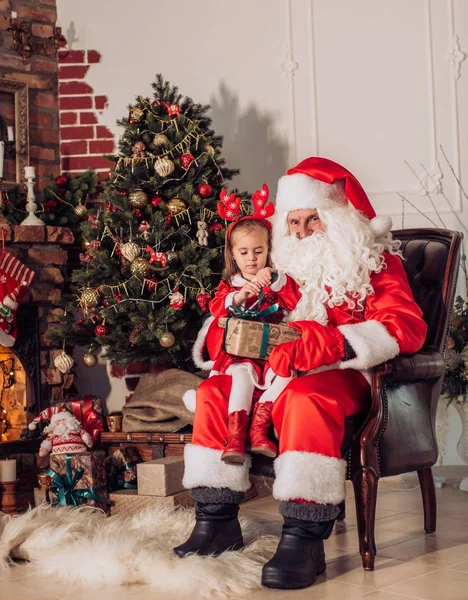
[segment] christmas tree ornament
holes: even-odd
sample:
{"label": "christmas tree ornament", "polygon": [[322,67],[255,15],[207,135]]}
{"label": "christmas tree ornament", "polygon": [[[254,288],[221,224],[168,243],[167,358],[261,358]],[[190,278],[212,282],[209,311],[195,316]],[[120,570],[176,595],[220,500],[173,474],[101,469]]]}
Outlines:
{"label": "christmas tree ornament", "polygon": [[138,107],[134,107],[134,108],[130,110],[129,120],[128,118],[129,123],[134,124],[139,122],[143,120],[144,115],[144,111],[140,108]]}
{"label": "christmas tree ornament", "polygon": [[188,170],[193,161],[195,160],[193,155],[189,153],[185,153],[187,154],[183,154],[180,158],[180,162],[182,166],[185,170]]}
{"label": "christmas tree ornament", "polygon": [[130,271],[132,275],[140,279],[145,278],[148,274],[151,268],[147,260],[143,258],[137,258],[130,264]]}
{"label": "christmas tree ornament", "polygon": [[212,193],[213,189],[211,185],[207,183],[203,183],[198,186],[198,193],[200,197],[205,198],[209,197]]}
{"label": "christmas tree ornament", "polygon": [[169,331],[165,331],[161,336],[159,340],[160,345],[165,348],[169,348],[173,346],[175,342],[175,337],[173,333]]}
{"label": "christmas tree ornament", "polygon": [[175,104],[171,104],[165,103],[166,108],[169,116],[180,116],[181,113],[179,105]]}
{"label": "christmas tree ornament", "polygon": [[145,144],[141,141],[137,141],[132,147],[132,158],[135,159],[142,159],[146,158],[146,151],[145,153],[146,148]]}
{"label": "christmas tree ornament", "polygon": [[174,171],[175,167],[174,163],[170,159],[163,157],[165,158],[158,158],[155,163],[155,169],[158,174],[162,177],[166,177],[170,175]]}
{"label": "christmas tree ornament", "polygon": [[68,180],[67,176],[63,175],[62,175],[55,177],[55,182],[58,188],[62,188],[67,186],[68,184]]}
{"label": "christmas tree ornament", "polygon": [[209,235],[207,229],[207,223],[203,221],[198,221],[197,224],[197,232],[196,236],[199,244],[202,246],[208,246],[208,237]]}
{"label": "christmas tree ornament", "polygon": [[83,362],[86,366],[90,367],[94,367],[97,363],[97,359],[96,355],[88,351],[83,357]]}
{"label": "christmas tree ornament", "polygon": [[92,288],[88,287],[83,289],[79,298],[79,302],[84,311],[88,311],[93,308],[97,306],[99,302],[99,293],[97,289]]}
{"label": "christmas tree ornament", "polygon": [[196,299],[197,303],[202,311],[203,312],[207,312],[209,307],[209,303],[211,299],[211,294],[207,293],[203,288],[199,294],[197,294]]}
{"label": "christmas tree ornament", "polygon": [[119,194],[124,197],[128,196],[129,192],[127,191],[129,190],[124,189],[120,190]]}
{"label": "christmas tree ornament", "polygon": [[157,252],[153,250],[148,244],[145,250],[145,251],[149,253],[150,255],[149,264],[152,264],[154,262],[159,262],[164,269],[167,265],[167,257],[166,253],[162,252]]}
{"label": "christmas tree ornament", "polygon": [[153,139],[153,143],[156,147],[160,147],[165,146],[169,144],[169,140],[167,136],[161,133],[159,133],[155,135]]}
{"label": "christmas tree ornament", "polygon": [[144,215],[143,214],[141,210],[139,209],[134,209],[133,212],[135,216],[135,217],[140,218]]}
{"label": "christmas tree ornament", "polygon": [[63,351],[55,357],[54,362],[54,366],[63,374],[69,373],[74,365],[74,359],[64,351]]}
{"label": "christmas tree ornament", "polygon": [[156,290],[158,281],[156,278],[152,277],[152,278],[145,279],[145,283],[148,290],[149,291],[152,293]]}
{"label": "christmas tree ornament", "polygon": [[73,208],[76,215],[77,216],[80,218],[84,218],[87,214],[87,209],[84,205],[80,204],[79,204]]}
{"label": "christmas tree ornament", "polygon": [[129,339],[130,343],[135,344],[137,344],[140,340],[142,334],[145,330],[147,326],[143,323],[138,323],[133,329],[130,333],[129,335]]}
{"label": "christmas tree ornament", "polygon": [[147,205],[148,201],[148,197],[146,193],[141,189],[137,189],[132,192],[128,195],[129,203],[132,208],[142,209]]}
{"label": "christmas tree ornament", "polygon": [[127,260],[131,262],[135,260],[141,253],[141,248],[134,242],[128,242],[120,246],[121,253]]}
{"label": "christmas tree ornament", "polygon": [[151,203],[155,208],[159,206],[159,205],[162,201],[162,197],[159,196],[155,196],[151,198]]}
{"label": "christmas tree ornament", "polygon": [[179,260],[179,253],[176,251],[173,250],[166,253],[168,263],[173,265],[177,263]]}
{"label": "christmas tree ornament", "polygon": [[88,251],[90,246],[90,240],[88,240],[82,239],[81,246],[83,250]]}
{"label": "christmas tree ornament", "polygon": [[102,323],[95,328],[95,333],[97,337],[101,337],[104,336],[109,335],[110,331],[108,327]]}
{"label": "christmas tree ornament", "polygon": [[208,155],[212,157],[215,155],[215,150],[212,145],[206,144],[204,150],[205,148],[205,153],[206,151]]}
{"label": "christmas tree ornament", "polygon": [[140,233],[144,240],[147,240],[149,236],[149,232],[151,228],[150,224],[146,221],[145,220],[140,223],[140,224],[138,228],[139,233]]}
{"label": "christmas tree ornament", "polygon": [[172,198],[166,205],[167,210],[168,210],[171,215],[176,215],[186,210],[187,208],[187,203],[184,201],[178,198]]}
{"label": "christmas tree ornament", "polygon": [[209,227],[209,231],[212,232],[217,232],[222,230],[223,228],[222,224],[218,223],[214,223]]}
{"label": "christmas tree ornament", "polygon": [[175,310],[179,310],[184,306],[185,302],[185,301],[184,297],[182,293],[176,290],[174,290],[174,292],[169,296],[170,302],[170,306]]}

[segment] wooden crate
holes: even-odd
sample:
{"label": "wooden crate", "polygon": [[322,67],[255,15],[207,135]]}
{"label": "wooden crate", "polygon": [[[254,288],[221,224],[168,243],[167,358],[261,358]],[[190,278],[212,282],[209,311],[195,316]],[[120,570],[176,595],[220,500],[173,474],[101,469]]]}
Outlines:
{"label": "wooden crate", "polygon": [[101,433],[101,445],[106,449],[108,454],[112,454],[116,449],[131,445],[136,446],[141,456],[143,461],[153,460],[167,456],[183,456],[185,444],[191,443],[192,433],[133,433],[117,432],[118,433],[105,432]]}

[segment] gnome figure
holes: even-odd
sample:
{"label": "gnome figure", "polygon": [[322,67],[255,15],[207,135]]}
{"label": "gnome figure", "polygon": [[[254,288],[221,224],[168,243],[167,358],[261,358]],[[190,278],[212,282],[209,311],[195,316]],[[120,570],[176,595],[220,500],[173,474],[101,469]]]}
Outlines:
{"label": "gnome figure", "polygon": [[62,409],[52,416],[50,423],[44,430],[46,437],[40,446],[39,455],[44,456],[49,453],[54,454],[84,453],[93,446],[92,437],[84,430],[78,420],[67,410]]}

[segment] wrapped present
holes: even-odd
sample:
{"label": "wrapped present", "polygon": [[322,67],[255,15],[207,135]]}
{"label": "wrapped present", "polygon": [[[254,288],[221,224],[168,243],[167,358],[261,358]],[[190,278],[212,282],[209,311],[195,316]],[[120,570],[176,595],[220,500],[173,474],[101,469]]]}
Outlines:
{"label": "wrapped present", "polygon": [[178,508],[176,507],[192,508],[194,504],[190,496],[188,491],[181,492],[168,496],[163,497],[159,496],[146,496],[138,494],[136,490],[124,489],[109,493],[112,504],[111,507],[111,516],[118,514],[128,516],[146,508],[154,506],[169,508]]}
{"label": "wrapped present", "polygon": [[64,402],[60,406],[65,407],[72,412],[76,419],[80,422],[82,426],[91,436],[94,444],[98,443],[100,434],[103,429],[103,410],[102,399],[98,396],[85,395],[82,399],[78,398]]}
{"label": "wrapped present", "polygon": [[104,463],[105,455],[103,451],[75,454],[56,454],[50,456],[50,469],[46,472],[51,478],[51,488],[48,496],[52,505],[64,505],[79,506],[83,504],[87,504],[108,512],[110,504],[107,488],[107,481]]}
{"label": "wrapped present", "polygon": [[140,463],[137,467],[138,477],[138,494],[145,496],[169,496],[181,492],[184,488],[182,481],[184,469],[184,461],[182,457],[174,456],[167,456],[165,457]]}
{"label": "wrapped present", "polygon": [[130,489],[137,489],[137,465],[143,461],[136,447],[134,446],[126,446],[126,447],[118,449],[110,456],[105,459],[105,466],[107,474],[108,489],[111,491],[123,488]]}
{"label": "wrapped present", "polygon": [[224,340],[224,349],[229,353],[233,355],[248,358],[258,358],[263,359],[267,358],[271,351],[276,345],[297,340],[301,335],[299,331],[291,328],[285,323],[270,323],[259,320],[251,320],[246,318],[230,317],[219,319],[219,325],[225,329]]}

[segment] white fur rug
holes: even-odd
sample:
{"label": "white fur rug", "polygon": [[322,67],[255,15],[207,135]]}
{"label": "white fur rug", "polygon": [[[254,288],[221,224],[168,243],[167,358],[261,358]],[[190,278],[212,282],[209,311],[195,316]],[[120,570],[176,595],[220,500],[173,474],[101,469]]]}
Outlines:
{"label": "white fur rug", "polygon": [[38,574],[77,584],[90,584],[95,588],[100,585],[150,584],[159,592],[167,593],[168,597],[190,595],[205,599],[221,599],[245,594],[251,590],[260,589],[261,566],[272,556],[276,548],[280,531],[280,523],[267,523],[244,517],[241,521],[246,547],[241,551],[227,552],[217,558],[192,555],[181,559],[172,553],[172,548],[186,540],[194,524],[194,510],[149,508],[129,517],[115,516],[107,518],[99,511],[87,507],[75,508],[42,505],[16,517],[2,515],[0,523],[0,566],[7,569],[13,558],[28,560]]}

